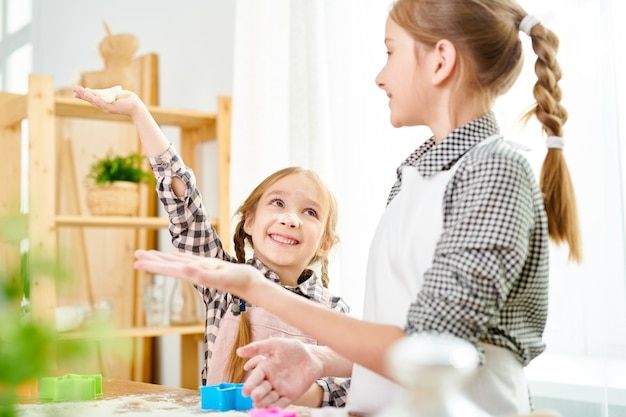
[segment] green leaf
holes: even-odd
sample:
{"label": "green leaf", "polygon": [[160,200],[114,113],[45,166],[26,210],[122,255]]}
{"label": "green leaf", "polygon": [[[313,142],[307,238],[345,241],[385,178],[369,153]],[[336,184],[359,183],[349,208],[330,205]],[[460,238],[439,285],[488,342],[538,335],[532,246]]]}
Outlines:
{"label": "green leaf", "polygon": [[142,166],[142,157],[135,152],[125,156],[116,155],[110,150],[104,158],[98,159],[90,166],[90,170],[86,178],[96,184],[104,184],[116,181],[126,181],[138,183],[140,182],[149,181],[153,179],[152,173],[146,170]]}

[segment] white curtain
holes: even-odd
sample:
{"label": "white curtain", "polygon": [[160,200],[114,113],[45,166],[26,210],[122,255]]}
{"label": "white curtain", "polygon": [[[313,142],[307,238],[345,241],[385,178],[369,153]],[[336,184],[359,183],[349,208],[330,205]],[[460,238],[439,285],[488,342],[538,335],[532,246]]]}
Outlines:
{"label": "white curtain", "polygon": [[[318,171],[338,196],[341,244],[332,261],[331,287],[349,301],[356,316],[360,315],[366,259],[371,236],[385,205],[387,193],[395,178],[395,168],[407,154],[431,135],[423,128],[391,129],[386,96],[375,86],[374,77],[385,62],[384,24],[390,4],[389,0],[238,0],[236,12],[234,88],[233,92],[232,207],[237,207],[257,183],[273,170],[289,165],[301,165]],[[624,50],[626,7],[621,0],[519,0],[528,12],[536,15],[562,40],[558,58],[563,70],[563,102],[571,115],[565,127],[565,151],[577,192],[583,237],[584,262],[580,265],[569,264],[563,247],[554,247],[551,256],[551,304],[547,332],[548,352],[540,369],[551,369],[550,357],[603,358],[596,379],[609,386],[623,369],[614,367],[626,358],[626,301],[623,210],[624,204],[621,134],[624,126],[626,60]],[[496,112],[506,137],[531,148],[527,155],[538,172],[546,149],[537,122],[522,126],[517,119],[532,102],[533,67],[536,57],[524,35],[526,67],[513,91],[497,102]],[[531,367],[531,374],[543,378],[539,369]]]}
{"label": "white curtain", "polygon": [[339,231],[341,242],[331,259],[331,288],[345,297],[349,302],[355,315],[360,315],[367,253],[370,238],[385,205],[387,193],[393,182],[397,163],[416,145],[413,134],[411,140],[402,140],[400,132],[391,130],[385,95],[375,86],[374,78],[386,58],[383,40],[384,25],[389,5],[386,1],[370,0],[314,1],[306,0],[239,0],[236,7],[233,102],[231,207],[238,207],[255,185],[271,172],[288,165],[297,165],[316,170],[335,192],[339,205]]}

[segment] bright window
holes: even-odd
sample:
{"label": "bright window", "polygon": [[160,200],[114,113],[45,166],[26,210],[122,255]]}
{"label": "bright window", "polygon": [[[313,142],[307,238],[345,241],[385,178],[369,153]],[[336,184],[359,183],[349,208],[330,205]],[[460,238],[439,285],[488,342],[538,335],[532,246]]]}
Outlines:
{"label": "bright window", "polygon": [[13,92],[26,93],[28,90],[28,79],[27,75],[31,72],[32,64],[32,45],[29,43],[18,48],[9,55],[6,60],[6,74],[7,90],[11,90]]}
{"label": "bright window", "polygon": [[7,19],[6,26],[8,34],[13,34],[26,27],[32,22],[32,4],[31,0],[5,0],[6,4],[6,14]]}
{"label": "bright window", "polygon": [[17,93],[25,93],[27,89],[27,76],[32,70],[32,42],[30,33],[32,18],[32,0],[0,0],[0,90]]}

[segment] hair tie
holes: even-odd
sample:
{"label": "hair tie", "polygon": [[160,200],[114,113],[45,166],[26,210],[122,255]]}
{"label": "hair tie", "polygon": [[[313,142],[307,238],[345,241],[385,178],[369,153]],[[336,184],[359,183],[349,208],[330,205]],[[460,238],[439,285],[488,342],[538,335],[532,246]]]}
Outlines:
{"label": "hair tie", "polygon": [[564,142],[562,137],[556,136],[548,136],[546,140],[546,145],[548,149],[553,149],[551,148],[559,149],[563,149],[564,147]]}
{"label": "hair tie", "polygon": [[522,20],[519,25],[519,30],[523,32],[528,36],[531,36],[531,31],[532,29],[535,25],[540,23],[539,19],[533,15],[527,14]]}

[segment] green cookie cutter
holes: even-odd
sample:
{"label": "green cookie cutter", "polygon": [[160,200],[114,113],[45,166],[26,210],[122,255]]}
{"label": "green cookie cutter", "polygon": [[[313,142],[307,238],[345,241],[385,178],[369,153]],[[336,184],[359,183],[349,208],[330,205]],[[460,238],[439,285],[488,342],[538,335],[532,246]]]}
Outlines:
{"label": "green cookie cutter", "polygon": [[102,375],[98,374],[90,375],[67,374],[60,377],[43,377],[39,378],[38,389],[40,399],[54,401],[76,401],[93,400],[102,395]]}

